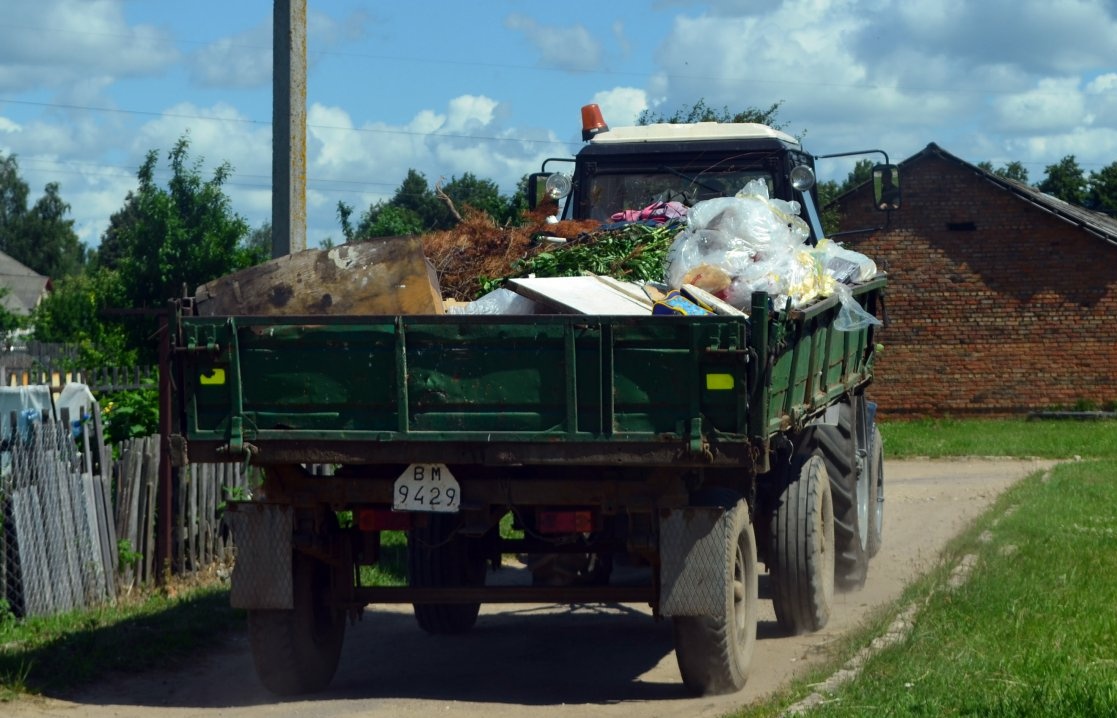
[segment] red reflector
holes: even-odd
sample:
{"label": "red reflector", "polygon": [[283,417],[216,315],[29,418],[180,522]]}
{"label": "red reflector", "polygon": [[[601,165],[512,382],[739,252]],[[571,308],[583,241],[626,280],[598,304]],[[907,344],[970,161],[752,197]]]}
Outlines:
{"label": "red reflector", "polygon": [[359,509],[358,514],[358,526],[361,531],[407,530],[412,527],[411,515],[407,513],[397,512],[387,509],[372,508],[374,509]]}
{"label": "red reflector", "polygon": [[538,530],[542,533],[588,533],[594,530],[593,512],[586,510],[576,510],[572,511],[542,511],[537,514],[538,524]]}

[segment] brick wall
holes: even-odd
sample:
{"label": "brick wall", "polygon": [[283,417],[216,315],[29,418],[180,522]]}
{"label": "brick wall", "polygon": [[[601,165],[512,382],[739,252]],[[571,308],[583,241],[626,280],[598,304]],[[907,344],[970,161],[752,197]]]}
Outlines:
{"label": "brick wall", "polygon": [[[1007,415],[1090,402],[1099,407],[1117,402],[1117,246],[1050,214],[983,178],[973,167],[925,152],[903,164],[903,209],[892,214],[889,228],[841,240],[849,247],[874,258],[891,275],[886,301],[889,325],[877,335],[883,347],[870,395],[884,416]],[[887,216],[871,209],[868,186],[843,199],[843,228],[874,226]]]}

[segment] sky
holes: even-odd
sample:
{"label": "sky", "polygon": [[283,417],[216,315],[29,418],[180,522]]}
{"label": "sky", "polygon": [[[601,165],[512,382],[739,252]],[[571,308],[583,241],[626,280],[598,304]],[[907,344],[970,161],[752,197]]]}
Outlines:
{"label": "sky", "polygon": [[[1035,184],[1048,166],[1071,154],[1088,174],[1117,161],[1117,0],[645,0],[486,1],[478,2],[308,0],[307,142],[307,245],[343,241],[335,210],[340,200],[360,211],[392,196],[410,168],[423,173],[431,184],[468,174],[495,181],[507,195],[548,157],[570,157],[580,148],[580,106],[596,101],[610,126],[632,124],[643,109],[668,114],[699,100],[735,111],[780,103],[778,120],[815,155],[882,148],[896,163],[934,143],[969,162],[1022,163]],[[34,203],[48,182],[58,182],[80,240],[92,249],[136,182],[137,170],[151,149],[161,157],[156,180],[169,177],[166,153],[185,135],[205,178],[224,162],[233,168],[226,187],[233,209],[255,228],[271,218],[271,29],[274,3],[264,0],[2,0],[0,27],[0,153],[15,154]],[[844,180],[854,160],[821,160],[820,178]]]}

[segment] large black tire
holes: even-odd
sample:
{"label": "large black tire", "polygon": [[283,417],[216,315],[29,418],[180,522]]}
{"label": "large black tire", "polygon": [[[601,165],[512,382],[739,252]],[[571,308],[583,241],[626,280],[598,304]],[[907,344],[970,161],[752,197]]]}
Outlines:
{"label": "large black tire", "polygon": [[869,527],[867,545],[867,552],[870,558],[876,556],[882,547],[883,539],[884,491],[883,449],[882,440],[879,429],[874,423],[872,427],[871,436],[868,449],[867,468],[870,493],[869,500]]}
{"label": "large black tire", "polygon": [[815,445],[824,460],[830,480],[834,511],[835,585],[840,590],[848,591],[862,588],[867,578],[869,556],[867,550],[868,537],[869,487],[868,474],[858,470],[855,430],[857,417],[852,405],[843,402],[839,407],[837,426],[821,425],[809,427],[799,446]]}
{"label": "large black tire", "polygon": [[730,559],[725,567],[726,577],[725,613],[723,617],[681,616],[673,618],[676,656],[683,681],[688,690],[699,695],[725,694],[739,691],[745,684],[755,647],[758,604],[758,590],[756,545],[747,503],[733,498],[723,519],[729,526],[728,536],[733,543],[729,552]]}
{"label": "large black tire", "polygon": [[834,512],[829,479],[824,461],[816,451],[795,455],[789,478],[771,518],[771,546],[768,559],[773,604],[778,625],[792,635],[816,631],[824,627],[829,620],[834,592],[835,563],[834,548]]}
{"label": "large black tire", "polygon": [[[431,514],[426,526],[410,529],[408,537],[408,565],[409,585],[414,587],[484,586],[486,564],[480,541],[453,535],[455,522],[458,517],[454,515]],[[480,602],[471,603],[413,604],[415,618],[422,630],[434,635],[463,633],[472,628],[478,617]]]}
{"label": "large black tire", "polygon": [[294,553],[292,567],[294,610],[248,610],[248,632],[257,675],[265,688],[278,695],[295,695],[322,690],[330,683],[338,665],[346,624],[345,611],[331,605],[331,570],[329,565],[302,553]]}

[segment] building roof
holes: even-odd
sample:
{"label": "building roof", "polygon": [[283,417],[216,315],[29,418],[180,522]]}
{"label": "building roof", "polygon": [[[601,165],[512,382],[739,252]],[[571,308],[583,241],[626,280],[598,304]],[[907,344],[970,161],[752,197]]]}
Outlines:
{"label": "building roof", "polygon": [[1098,237],[1117,247],[1117,220],[1105,214],[1071,204],[1047,194],[1028,184],[1002,177],[963,160],[951,154],[932,142],[923,150],[901,162],[901,167],[918,161],[926,157],[934,156],[958,165],[996,186],[1017,196],[1022,200],[1077,227]]}
{"label": "building roof", "polygon": [[51,279],[37,273],[0,250],[0,287],[8,290],[7,294],[0,298],[0,306],[17,315],[26,316],[36,307],[43,294],[51,288]]}

